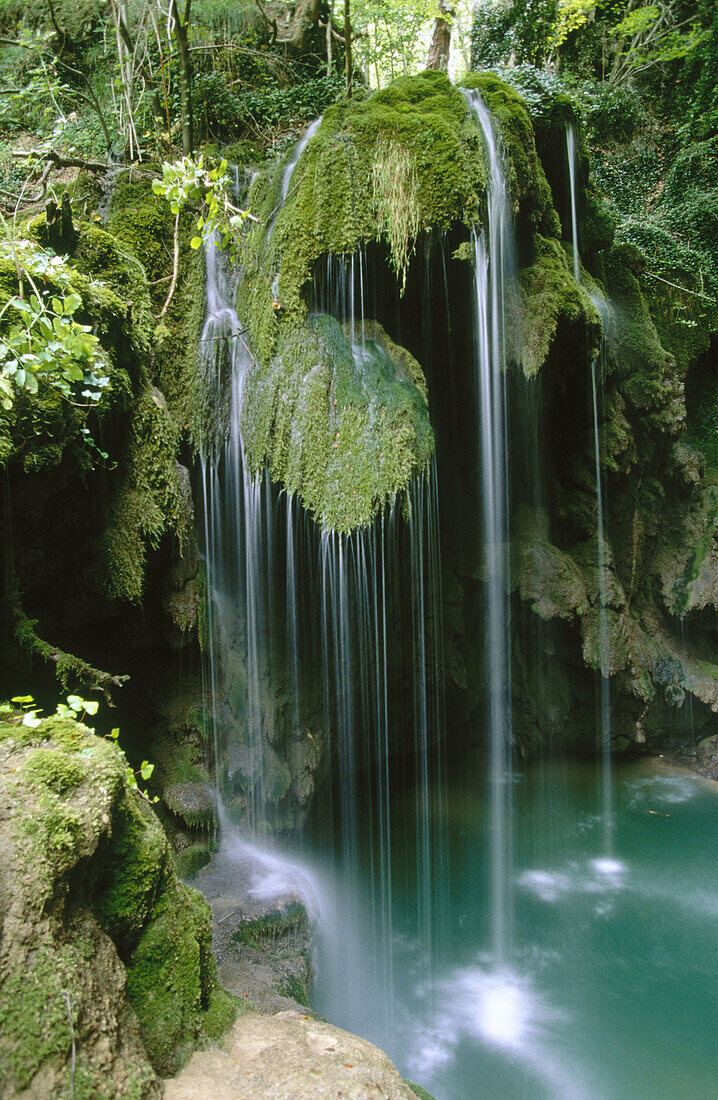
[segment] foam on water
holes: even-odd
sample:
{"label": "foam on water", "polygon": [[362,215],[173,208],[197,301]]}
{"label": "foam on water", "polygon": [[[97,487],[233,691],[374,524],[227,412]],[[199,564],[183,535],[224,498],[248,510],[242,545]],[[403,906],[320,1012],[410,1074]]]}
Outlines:
{"label": "foam on water", "polygon": [[522,1065],[553,1097],[569,1100],[581,1100],[588,1095],[570,1067],[564,1065],[549,1047],[556,1027],[566,1020],[566,1014],[550,1004],[537,991],[529,978],[508,968],[493,969],[488,963],[457,969],[440,985],[437,1010],[430,1020],[415,1029],[412,1048],[408,1060],[409,1073],[429,1083],[452,1062],[459,1044],[468,1042],[477,1044]]}
{"label": "foam on water", "polygon": [[624,888],[627,865],[623,862],[612,858],[603,857],[581,862],[572,861],[560,870],[538,869],[529,869],[518,875],[516,879],[517,885],[531,892],[542,901],[551,904],[573,895],[602,893],[615,891]]}
{"label": "foam on water", "polygon": [[666,777],[658,776],[636,780],[630,786],[631,803],[635,805],[650,802],[666,803],[676,805],[686,802],[698,795],[701,789],[701,783],[699,779],[686,776],[676,776]]}
{"label": "foam on water", "polygon": [[331,893],[315,871],[291,858],[284,856],[280,851],[260,846],[245,839],[220,810],[221,832],[220,851],[213,861],[213,877],[220,878],[225,877],[234,882],[242,881],[248,895],[262,901],[271,901],[293,893],[300,899],[312,921],[323,927],[332,923],[334,903]]}

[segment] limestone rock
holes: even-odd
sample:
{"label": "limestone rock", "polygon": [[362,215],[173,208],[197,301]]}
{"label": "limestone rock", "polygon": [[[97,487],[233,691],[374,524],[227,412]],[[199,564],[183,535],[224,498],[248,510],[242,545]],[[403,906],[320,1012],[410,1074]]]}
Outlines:
{"label": "limestone rock", "polygon": [[396,1100],[415,1100],[416,1094],[402,1079],[397,1070],[384,1053],[367,1041],[326,1023],[290,1010],[270,1017],[244,1016],[234,1026],[221,1050],[196,1053],[179,1077],[166,1083],[164,1100],[316,1100],[340,1096],[345,1100],[368,1100],[372,1097]]}

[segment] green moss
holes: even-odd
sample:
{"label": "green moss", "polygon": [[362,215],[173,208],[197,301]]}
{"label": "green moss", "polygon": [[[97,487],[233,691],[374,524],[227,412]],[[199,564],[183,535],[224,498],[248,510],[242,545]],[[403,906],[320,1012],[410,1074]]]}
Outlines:
{"label": "green moss", "polygon": [[404,1082],[420,1100],[434,1100],[433,1096],[425,1089],[421,1086],[406,1080]]}
{"label": "green moss", "polygon": [[642,417],[637,426],[644,432],[648,427],[673,434],[685,420],[685,404],[680,376],[673,358],[662,347],[638,278],[644,264],[641,254],[634,248],[625,245],[616,247],[610,253],[607,268],[607,288],[621,319],[610,347],[609,366],[619,381],[621,392]]}
{"label": "green moss", "polygon": [[[152,190],[151,180],[140,179],[130,170],[119,177],[113,190],[107,222],[107,229],[117,241],[123,242],[140,261],[150,283],[162,279],[167,273],[168,265],[167,242],[173,238],[174,218],[167,203],[157,199]],[[167,286],[158,291],[166,296]]]}
{"label": "green moss", "polygon": [[23,766],[22,772],[32,783],[44,785],[57,794],[62,794],[71,789],[78,786],[85,778],[85,770],[77,760],[60,750],[52,748],[39,748],[28,757]]}
{"label": "green moss", "polygon": [[283,995],[306,1007],[309,1007],[309,991],[307,987],[307,983],[296,975],[289,975],[279,988],[279,992]]}
{"label": "green moss", "polygon": [[194,878],[202,868],[209,863],[211,856],[211,847],[205,844],[192,844],[181,851],[173,853],[173,861],[178,877],[183,880],[188,880]]}
{"label": "green moss", "polygon": [[485,104],[497,122],[502,142],[508,155],[510,170],[510,192],[529,233],[536,230],[548,236],[560,236],[560,224],[553,207],[551,191],[537,153],[533,128],[525,102],[517,92],[493,73],[468,73],[461,81],[462,87],[479,92]]}
{"label": "green moss", "polygon": [[[39,945],[27,967],[16,971],[5,981],[0,1002],[0,1027],[2,1054],[0,1065],[0,1084],[3,1084],[3,1061],[19,1091],[28,1088],[45,1061],[57,1057],[63,1062],[71,1045],[71,1028],[64,996],[65,992],[72,991],[78,980],[78,972],[85,964],[85,959],[71,946],[50,949],[44,945]],[[77,1026],[78,1021],[75,1012],[72,1026]]]}
{"label": "green moss", "polygon": [[[3,843],[10,841],[5,857],[6,875],[20,895],[25,919],[36,921],[31,951],[18,940],[18,962],[0,977],[0,1081],[31,1090],[36,1072],[55,1072],[60,1083],[53,1095],[64,1096],[69,1074],[71,1033],[66,994],[69,998],[77,1050],[74,1098],[146,1097],[155,1090],[154,1079],[138,1045],[130,1043],[108,1081],[107,1065],[117,1054],[117,1042],[126,1024],[123,973],[115,948],[127,967],[127,996],[137,1013],[151,1060],[159,1072],[173,1072],[198,1044],[217,1037],[234,1019],[236,1005],[219,989],[211,947],[211,914],[202,896],[181,886],[174,873],[165,836],[150,807],[128,788],[125,759],[111,740],[100,739],[79,723],[52,717],[33,730],[6,720],[0,727],[0,745],[3,755]],[[107,1039],[111,1046],[97,1057],[95,1015],[100,998],[107,998]]]}
{"label": "green moss", "polygon": [[307,916],[304,906],[298,902],[289,902],[287,905],[270,910],[257,918],[249,919],[242,923],[233,933],[233,939],[238,943],[257,948],[261,948],[274,943],[281,938],[294,933],[298,927],[306,924]]}
{"label": "green moss", "polygon": [[192,517],[192,509],[179,476],[175,455],[181,431],[168,406],[164,396],[155,386],[147,386],[135,406],[120,485],[111,506],[111,520],[103,536],[107,594],[133,602],[140,602],[142,596],[147,545],[157,546],[162,535],[172,529],[183,541]]}
{"label": "green moss", "polygon": [[125,956],[135,943],[153,911],[158,896],[165,886],[169,855],[167,842],[160,824],[151,812],[140,803],[139,796],[126,798],[116,812],[114,828],[107,852],[107,860],[110,873],[97,897],[96,910],[100,922],[117,946],[121,956]]}
{"label": "green moss", "polygon": [[600,331],[600,318],[585,289],[574,280],[565,253],[558,241],[537,236],[535,240],[536,252],[534,263],[520,272],[520,281],[524,296],[525,308],[519,339],[514,338],[524,371],[529,378],[540,370],[555,340],[559,325],[582,325],[586,330],[588,346],[598,347]]}
{"label": "green moss", "polygon": [[116,298],[115,314],[119,317],[132,317],[134,324],[135,351],[141,354],[148,352],[153,314],[145,267],[128,247],[122,247],[121,241],[94,222],[83,224],[73,259],[80,271],[102,280],[112,291]]}
{"label": "green moss", "polygon": [[392,343],[376,323],[369,323],[358,335],[354,348],[340,324],[328,316],[315,316],[303,327],[286,329],[277,355],[266,368],[258,365],[247,380],[243,414],[243,438],[251,467],[258,472],[267,461],[273,478],[300,497],[305,506],[325,528],[343,531],[365,524],[427,464],[433,452],[434,440],[425,400],[422,370],[409,354]]}
{"label": "green moss", "polygon": [[[139,1018],[143,1040],[152,1064],[158,1073],[167,1076],[178,1071],[204,1036],[210,1037],[206,1023],[214,1037],[229,1024],[237,1013],[233,1003],[217,986],[216,969],[211,952],[211,918],[207,903],[197,891],[177,885],[162,896],[127,964],[127,995]],[[211,1010],[207,1022],[205,1016],[206,1010]]]}
{"label": "green moss", "polygon": [[328,107],[316,136],[309,142],[294,173],[288,201],[280,209],[282,172],[256,182],[250,195],[252,208],[274,231],[255,228],[250,241],[250,254],[257,256],[244,287],[245,312],[251,319],[253,340],[263,359],[271,356],[279,327],[272,306],[272,281],[278,272],[277,298],[289,314],[303,311],[301,292],[315,260],[326,253],[348,254],[361,244],[382,237],[382,224],[390,244],[396,211],[386,204],[386,190],[374,186],[377,151],[388,147],[401,150],[413,182],[410,197],[415,209],[415,222],[421,230],[446,230],[454,221],[475,222],[484,191],[480,135],[469,115],[465,99],[443,74],[428,71],[419,76],[402,78],[366,99]]}

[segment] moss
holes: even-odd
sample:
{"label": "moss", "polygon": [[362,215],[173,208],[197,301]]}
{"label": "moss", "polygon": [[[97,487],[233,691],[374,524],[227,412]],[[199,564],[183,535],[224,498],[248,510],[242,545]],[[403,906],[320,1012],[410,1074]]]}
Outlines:
{"label": "moss", "polygon": [[[211,920],[209,908],[203,897],[193,889],[177,885],[162,896],[127,964],[127,995],[139,1019],[143,1041],[156,1072],[166,1076],[178,1071],[204,1036],[214,1037],[231,1023],[236,1014],[234,1004],[217,986],[216,969],[211,952]],[[212,1010],[206,1022],[211,1032],[210,1036],[205,1025],[205,1012]]]}
{"label": "moss", "polygon": [[272,354],[278,331],[277,319],[272,310],[274,272],[278,272],[277,298],[290,314],[303,311],[301,292],[315,260],[326,253],[348,254],[367,241],[380,239],[383,227],[391,244],[396,213],[385,201],[386,191],[373,185],[378,149],[388,147],[401,152],[412,182],[411,200],[415,207],[415,223],[420,230],[447,229],[455,221],[475,222],[484,189],[480,134],[469,116],[465,99],[443,74],[430,72],[400,79],[366,99],[328,107],[318,131],[307,146],[294,173],[289,199],[276,213],[281,201],[282,172],[256,182],[250,196],[252,208],[273,229],[269,234],[257,227],[250,241],[250,251],[256,250],[256,261],[249,273],[243,292],[255,345],[265,360]]}
{"label": "moss", "polygon": [[181,818],[189,828],[194,829],[202,828],[207,829],[212,827],[215,822],[216,813],[215,794],[207,782],[199,782],[190,780],[173,784],[163,789],[163,800],[172,813]]}
{"label": "moss", "polygon": [[[173,237],[174,218],[167,202],[159,201],[152,191],[151,180],[140,179],[129,170],[118,178],[113,190],[107,222],[107,229],[117,241],[123,242],[134,254],[141,263],[150,283],[161,279],[167,274],[168,260],[166,245]],[[163,287],[158,293],[163,294]]]}
{"label": "moss", "polygon": [[525,302],[525,314],[522,320],[523,329],[517,342],[523,368],[527,377],[532,377],[540,370],[555,340],[559,325],[582,325],[586,330],[588,346],[598,347],[600,331],[600,318],[585,289],[575,282],[565,252],[558,241],[536,236],[536,252],[534,262],[519,274]]}
{"label": "moss", "polygon": [[288,935],[295,933],[300,928],[306,925],[307,915],[305,908],[301,903],[292,901],[281,907],[270,910],[256,918],[250,918],[239,925],[232,935],[236,943],[258,948],[265,947]]}
{"label": "moss", "polygon": [[135,349],[138,353],[146,353],[149,346],[153,314],[145,267],[128,248],[122,248],[118,239],[93,221],[83,225],[73,259],[80,271],[100,279],[110,288],[117,298],[116,316],[131,316],[134,323]]}
{"label": "moss", "polygon": [[354,345],[339,323],[328,316],[315,316],[303,328],[287,329],[278,354],[267,367],[257,366],[248,379],[243,410],[243,436],[250,467],[258,472],[266,461],[274,479],[282,482],[290,493],[299,495],[304,505],[326,529],[344,531],[368,523],[385,503],[406,487],[413,474],[426,466],[433,452],[434,440],[425,400],[422,370],[409,354],[392,343],[375,322],[358,332]]}
{"label": "moss", "polygon": [[212,850],[210,846],[205,844],[191,844],[186,848],[173,854],[173,862],[179,879],[186,880],[194,878],[202,868],[208,864],[211,858]]}
{"label": "moss", "polygon": [[162,393],[155,386],[147,386],[138,401],[133,413],[129,440],[120,483],[111,507],[111,520],[103,536],[107,595],[139,603],[142,596],[147,545],[157,546],[162,535],[172,529],[182,541],[186,536],[192,517],[191,501],[187,498],[175,459],[180,430]]}
{"label": "moss", "polygon": [[25,762],[22,769],[23,773],[32,783],[46,786],[56,794],[62,794],[78,786],[85,779],[85,770],[77,760],[68,756],[66,752],[52,748],[38,748]]}
{"label": "moss", "polygon": [[[58,950],[39,945],[28,967],[14,973],[5,983],[0,1001],[0,1031],[2,1035],[3,1059],[18,1089],[27,1089],[45,1061],[55,1057],[65,1058],[71,1045],[72,1037],[64,993],[72,990],[77,981],[78,969],[85,965],[85,960],[69,945]],[[76,1014],[72,1024],[77,1024]]]}
{"label": "moss", "polygon": [[633,408],[643,415],[635,427],[644,433],[649,428],[674,435],[685,421],[686,413],[682,382],[673,357],[667,353],[661,344],[638,280],[644,260],[636,249],[624,245],[612,249],[608,262],[607,288],[619,316],[619,324],[610,348],[609,367],[619,382],[621,392]]}
{"label": "moss", "polygon": [[202,896],[181,886],[172,868],[167,841],[150,807],[128,788],[125,758],[111,741],[98,738],[80,723],[52,717],[33,730],[7,719],[0,727],[0,749],[3,754],[0,839],[5,857],[0,892],[12,882],[14,912],[28,924],[28,935],[15,936],[4,959],[0,1003],[0,1081],[31,1090],[37,1072],[58,1082],[53,1095],[64,1096],[69,1077],[71,1035],[66,996],[69,1000],[77,1052],[74,1096],[88,1098],[156,1096],[156,1085],[125,1003],[125,961],[128,997],[136,1011],[153,1065],[164,1073],[178,1067],[197,1045],[217,1036],[231,1023],[237,1009],[218,986],[211,948],[211,915]]}
{"label": "moss", "polygon": [[306,1007],[309,1007],[309,992],[306,982],[296,975],[289,975],[280,986],[278,991],[283,995]]}
{"label": "moss", "polygon": [[101,924],[116,944],[121,955],[125,958],[152,914],[159,894],[166,885],[166,875],[169,856],[167,842],[159,822],[140,802],[139,795],[124,800],[116,815],[112,836],[107,851],[107,857],[110,874],[97,897],[96,911]]}
{"label": "moss", "polygon": [[433,1096],[425,1089],[421,1086],[408,1080],[403,1081],[420,1100],[434,1100]]}

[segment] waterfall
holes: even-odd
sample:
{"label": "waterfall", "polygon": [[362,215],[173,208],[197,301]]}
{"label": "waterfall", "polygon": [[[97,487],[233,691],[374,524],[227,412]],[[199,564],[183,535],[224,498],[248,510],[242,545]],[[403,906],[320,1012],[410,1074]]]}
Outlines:
{"label": "waterfall", "polygon": [[[603,330],[599,355],[591,360],[591,405],[594,443],[593,452],[596,485],[597,519],[596,524],[599,634],[598,655],[600,691],[599,719],[602,760],[602,804],[603,846],[605,854],[610,855],[613,848],[613,805],[611,748],[610,663],[605,519],[603,477],[600,450],[600,397],[604,383],[606,351],[606,332],[609,319],[608,303],[600,296],[592,293],[591,300],[601,316]],[[574,124],[569,123],[566,128],[566,145],[568,158],[573,250],[573,273],[577,282],[581,282],[577,224],[576,173],[576,136]]]}
{"label": "waterfall", "polygon": [[576,185],[576,135],[573,123],[568,123],[566,129],[566,143],[569,172],[571,217],[573,252],[573,273],[576,281],[580,283],[580,267],[577,220]]}
{"label": "waterfall", "polygon": [[[234,305],[240,273],[213,239],[205,241],[207,315],[201,339],[202,367],[217,422],[215,436],[202,441],[201,483],[207,598],[206,682],[224,854],[231,832],[233,851],[261,852],[269,833],[295,830],[306,818],[313,800],[335,829],[334,870],[338,901],[352,897],[350,883],[360,875],[359,845],[370,833],[378,838],[372,853],[371,947],[385,1019],[391,1016],[394,981],[391,960],[395,938],[393,849],[396,833],[391,804],[397,782],[413,793],[419,805],[414,835],[416,926],[430,973],[437,911],[441,913],[445,871],[440,831],[432,827],[434,789],[438,786],[443,754],[442,645],[437,481],[433,465],[420,473],[404,492],[385,506],[372,524],[345,534],[321,528],[293,495],[272,485],[267,469],[259,475],[249,468],[242,432],[247,377],[256,366]],[[364,336],[364,255],[329,259],[325,310],[344,325],[356,369],[389,370],[385,351]],[[348,956],[367,936],[357,909],[347,902],[331,935],[341,962],[331,980],[350,1004],[365,977],[368,952],[356,950],[356,966],[341,974]],[[282,170],[280,192],[286,198],[300,155],[319,123],[308,130]],[[237,822],[246,845],[237,842]],[[400,844],[408,839],[399,827]]]}
{"label": "waterfall", "polygon": [[[209,684],[217,785],[220,793],[223,768],[229,780],[238,769],[255,776],[247,811],[255,833],[265,816],[266,785],[263,764],[263,695],[271,686],[268,621],[271,617],[271,513],[267,507],[266,477],[253,477],[247,463],[240,429],[245,381],[251,358],[234,305],[238,272],[231,272],[215,236],[205,241],[207,315],[200,344],[206,377],[213,371],[216,388],[213,397],[216,407],[228,401],[228,434],[220,450],[215,441],[206,441],[201,460],[206,565],[208,590]],[[234,629],[244,640],[246,688],[244,714],[247,736],[242,746],[223,743],[218,727],[220,647]]]}
{"label": "waterfall", "polygon": [[269,221],[268,234],[271,235],[279,213],[289,194],[292,178],[303,152],[311,139],[317,133],[323,117],[319,115],[308,127],[301,139],[295,144],[281,173],[277,203]]}
{"label": "waterfall", "polygon": [[597,296],[592,299],[602,318],[603,331],[599,353],[591,361],[592,403],[597,510],[597,559],[599,622],[600,738],[602,756],[602,803],[603,843],[605,854],[610,855],[613,848],[613,790],[611,752],[610,644],[608,614],[608,577],[606,555],[606,538],[603,475],[600,450],[600,429],[599,410],[604,381],[606,353],[606,328],[609,320],[607,303]]}
{"label": "waterfall", "polygon": [[511,659],[509,585],[508,442],[505,329],[508,293],[515,274],[512,215],[505,162],[492,118],[477,92],[467,93],[469,105],[482,130],[488,170],[488,223],[485,232],[474,234],[476,333],[476,367],[478,376],[480,459],[482,500],[482,531],[487,573],[486,664],[490,750],[491,854],[491,929],[494,964],[503,967],[511,942],[512,823],[511,762],[512,729],[511,714]]}

